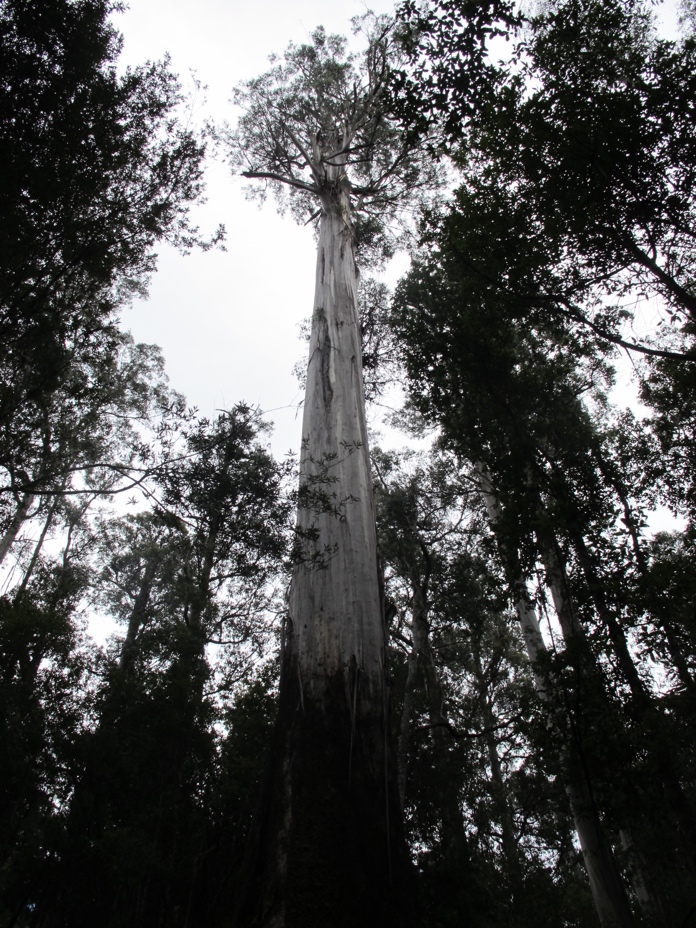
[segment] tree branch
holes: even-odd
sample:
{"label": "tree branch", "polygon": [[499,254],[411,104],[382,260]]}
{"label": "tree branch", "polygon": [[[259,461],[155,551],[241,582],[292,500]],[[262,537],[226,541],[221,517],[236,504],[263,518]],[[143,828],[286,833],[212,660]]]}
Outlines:
{"label": "tree branch", "polygon": [[266,171],[242,171],[241,176],[251,179],[270,179],[311,193],[317,196],[319,191],[316,186],[296,179]]}

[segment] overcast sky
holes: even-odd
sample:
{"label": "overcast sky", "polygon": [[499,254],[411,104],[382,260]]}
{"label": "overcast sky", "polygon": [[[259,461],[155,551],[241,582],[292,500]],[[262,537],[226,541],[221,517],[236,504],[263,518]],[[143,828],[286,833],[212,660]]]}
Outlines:
{"label": "overcast sky", "polygon": [[[162,346],[171,383],[206,417],[241,400],[268,411],[276,426],[272,445],[277,455],[300,447],[301,416],[296,407],[302,396],[292,369],[306,348],[299,338],[298,324],[312,313],[315,253],[312,231],[277,215],[271,201],[262,208],[244,199],[244,181],[232,177],[224,163],[209,163],[207,171],[208,203],[194,214],[203,232],[223,223],[227,229],[226,253],[211,252],[184,257],[163,248],[148,301],[138,302],[124,314],[124,322],[138,340]],[[270,53],[283,51],[290,41],[304,43],[319,24],[332,33],[350,34],[350,18],[367,10],[362,0],[284,0],[129,0],[129,10],[114,19],[125,38],[121,63],[134,65],[170,53],[172,66],[186,88],[192,87],[191,70],[208,88],[195,113],[199,121],[232,119],[231,92],[236,83],[268,70]],[[392,12],[391,0],[376,0],[369,5],[375,13]]]}

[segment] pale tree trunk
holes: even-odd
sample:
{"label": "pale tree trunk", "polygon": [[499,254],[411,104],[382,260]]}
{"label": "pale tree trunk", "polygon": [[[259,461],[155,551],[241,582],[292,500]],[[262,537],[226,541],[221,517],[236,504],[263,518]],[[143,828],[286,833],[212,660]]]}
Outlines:
{"label": "pale tree trunk", "polygon": [[469,857],[462,811],[457,788],[451,782],[447,770],[450,763],[449,750],[451,738],[444,713],[444,695],[430,640],[428,587],[430,570],[430,558],[426,546],[418,539],[426,561],[426,570],[424,578],[413,574],[411,580],[413,603],[411,628],[412,640],[398,748],[400,801],[403,809],[406,792],[406,763],[410,742],[412,695],[420,669],[425,689],[429,725],[432,733],[432,750],[434,764],[446,778],[439,789],[436,801],[439,809],[441,848],[446,870],[453,876],[461,878]]}
{"label": "pale tree trunk", "polygon": [[[647,909],[651,916],[662,919],[666,904],[661,897],[668,880],[657,876],[659,869],[671,877],[676,870],[682,870],[680,883],[694,885],[696,870],[696,818],[680,781],[678,761],[673,757],[673,746],[664,735],[664,717],[639,675],[622,628],[610,611],[583,539],[579,537],[576,546],[585,578],[593,593],[596,611],[608,631],[618,665],[630,689],[632,697],[631,712],[641,723],[656,758],[657,782],[662,785],[657,798],[663,803],[664,811],[659,830],[662,837],[670,835],[673,847],[670,853],[672,861],[654,859],[652,869],[656,876],[652,883],[654,888]],[[537,537],[549,584],[566,647],[585,669],[586,677],[594,679],[596,688],[603,687],[600,669],[588,643],[583,626],[576,618],[566,572],[554,537]],[[642,901],[646,898],[646,886],[634,865],[630,870],[637,898]],[[634,850],[641,828],[639,809],[634,809],[631,819],[639,827],[629,833]],[[641,843],[649,851],[653,842],[649,839]],[[671,917],[665,917],[662,923],[669,926]]]}
{"label": "pale tree trunk", "polygon": [[584,629],[576,617],[571,597],[568,590],[566,573],[555,544],[550,543],[537,532],[537,542],[545,572],[546,584],[551,593],[554,609],[560,625],[565,644],[585,642]]}
{"label": "pale tree trunk", "polygon": [[146,620],[148,606],[156,571],[156,565],[154,557],[150,557],[146,562],[130,615],[126,635],[119,659],[119,668],[122,673],[127,673],[133,665],[137,652],[136,642],[138,635]]}
{"label": "pale tree trunk", "polygon": [[[58,495],[54,496],[49,505],[43,527],[26,570],[17,591],[19,593],[23,593],[27,588],[38,562],[47,536],[58,508],[62,492],[67,486],[69,479],[65,478],[62,483]],[[69,527],[68,538],[68,543],[64,552],[63,559],[63,569],[66,565],[66,561],[70,538],[74,527],[71,522]],[[82,510],[83,515],[87,507]]]}
{"label": "pale tree trunk", "polygon": [[16,512],[10,524],[0,540],[0,563],[1,565],[9,552],[23,524],[27,520],[28,513],[34,498],[31,493],[24,493],[19,500]]}
{"label": "pale tree trunk", "polygon": [[57,506],[57,500],[54,500],[51,504],[47,513],[42,530],[33,551],[32,556],[19,586],[17,592],[21,593],[25,591],[36,567],[46,538],[50,529]]}
{"label": "pale tree trunk", "polygon": [[[655,787],[648,791],[663,804],[664,814],[660,819],[659,838],[674,846],[655,855],[651,869],[656,875],[660,870],[672,879],[672,894],[676,899],[682,894],[684,885],[691,889],[685,894],[693,898],[696,891],[696,812],[683,782],[688,782],[688,772],[673,739],[667,733],[668,718],[640,676],[623,627],[609,600],[597,556],[589,549],[579,519],[566,518],[565,526],[597,616],[607,631],[617,665],[631,692],[631,701],[627,709],[642,729],[645,741],[650,747],[655,766]],[[621,488],[621,481],[610,478],[607,468],[600,465],[600,469],[621,500],[627,524],[631,533],[639,569],[644,571],[647,567],[640,548],[636,528],[625,491]],[[539,542],[545,561],[556,559],[555,573],[563,577],[563,589],[573,611],[565,569],[559,556],[559,547],[552,533],[543,527]],[[601,672],[582,635],[572,628],[573,638],[568,637],[564,628],[566,646],[586,654],[588,668],[594,661],[595,675],[599,679]],[[656,899],[667,882],[661,875],[654,879]],[[642,841],[645,853],[651,851],[655,842],[649,837]],[[641,829],[637,828],[632,837],[636,843]],[[654,912],[660,911],[662,904],[655,902]],[[672,878],[679,871],[679,878]],[[541,514],[541,503],[537,502]]]}
{"label": "pale tree trunk", "polygon": [[332,177],[322,202],[314,309],[303,423],[298,529],[301,553],[293,573],[283,654],[278,716],[260,807],[247,850],[236,924],[288,928],[329,928],[412,924],[412,882],[402,827],[394,757],[391,749],[385,671],[385,631],[379,587],[375,524],[363,392],[355,258],[348,189],[339,167],[327,167]]}
{"label": "pale tree trunk", "polygon": [[[571,748],[564,744],[561,749],[561,760],[566,773],[564,786],[573,817],[596,909],[602,925],[633,928],[635,922],[626,897],[625,889],[609,844],[605,839],[599,817],[586,778],[581,774],[573,773],[578,764],[571,762]],[[543,660],[545,648],[534,610],[523,595],[519,597],[516,606],[530,662],[534,668]],[[547,684],[536,669],[534,675],[536,690],[543,700],[548,700]]]}
{"label": "pale tree trunk", "polygon": [[[493,800],[501,828],[502,848],[513,887],[513,897],[516,896],[522,880],[522,861],[517,841],[514,820],[510,805],[508,789],[504,777],[495,733],[497,721],[489,695],[478,644],[476,641],[473,645],[474,673],[481,706],[484,728],[484,736],[490,765]],[[512,916],[515,921],[517,913],[513,912]]]}
{"label": "pale tree trunk", "polygon": [[358,275],[355,266],[347,196],[324,204],[318,248],[317,274],[302,434],[301,486],[308,496],[299,502],[298,527],[301,532],[318,531],[317,541],[306,543],[322,560],[297,564],[293,577],[290,599],[291,631],[288,648],[296,653],[298,668],[305,688],[322,687],[321,680],[345,672],[352,660],[364,686],[382,693],[385,639],[379,590],[372,482],[364,407],[361,350],[357,302]]}
{"label": "pale tree trunk", "polygon": [[[560,753],[565,775],[564,784],[579,841],[592,894],[600,923],[605,927],[635,928],[635,922],[627,900],[625,889],[610,847],[604,837],[600,821],[586,778],[577,770],[578,764],[571,761],[571,746],[563,742]],[[514,577],[513,581],[516,592],[516,608],[524,641],[533,672],[536,691],[545,703],[549,698],[549,683],[538,670],[545,658],[545,647],[534,610],[527,598],[523,577]],[[483,467],[478,465],[480,485],[490,522],[494,530],[499,519],[499,504],[487,473]],[[559,597],[559,620],[571,630],[575,625],[571,605],[564,601],[562,585],[551,561],[553,583],[551,595]]]}
{"label": "pale tree trunk", "polygon": [[620,829],[619,835],[628,859],[628,866],[632,874],[632,882],[636,896],[643,907],[657,915],[666,924],[665,912],[661,909],[657,910],[655,900],[647,887],[644,874],[645,866],[641,856],[628,829]]}

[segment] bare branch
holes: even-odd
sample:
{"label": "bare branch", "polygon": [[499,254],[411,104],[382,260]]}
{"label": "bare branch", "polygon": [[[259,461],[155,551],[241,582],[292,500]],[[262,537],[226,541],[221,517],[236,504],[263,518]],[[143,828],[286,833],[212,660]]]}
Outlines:
{"label": "bare branch", "polygon": [[277,174],[267,171],[245,171],[241,173],[243,177],[253,179],[269,179],[284,184],[315,194],[319,192],[316,186],[290,177]]}

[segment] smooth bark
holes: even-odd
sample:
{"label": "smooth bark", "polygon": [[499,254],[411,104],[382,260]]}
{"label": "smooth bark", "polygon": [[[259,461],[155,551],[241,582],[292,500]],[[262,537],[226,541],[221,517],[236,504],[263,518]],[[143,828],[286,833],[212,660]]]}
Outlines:
{"label": "smooth bark", "polygon": [[129,618],[126,635],[119,659],[119,668],[122,673],[127,673],[133,665],[137,652],[136,644],[139,632],[147,620],[147,608],[149,603],[156,570],[156,562],[154,556],[147,559],[140,581],[140,583]]}
{"label": "smooth bark", "polygon": [[303,426],[298,523],[298,552],[291,585],[283,651],[278,718],[258,812],[247,848],[235,924],[282,928],[334,928],[412,924],[415,919],[411,872],[401,821],[395,759],[391,746],[386,668],[386,638],[378,575],[376,536],[363,392],[356,271],[348,185],[342,166],[329,164],[322,202],[314,307]]}
{"label": "smooth bark", "polygon": [[[573,817],[594,902],[600,922],[605,927],[635,928],[635,921],[627,900],[625,889],[610,847],[604,837],[601,825],[588,783],[573,758],[572,746],[567,744],[564,736],[560,752],[565,774],[564,786]],[[527,597],[524,582],[521,576],[511,578],[516,592],[516,608],[525,645],[534,675],[535,687],[540,698],[548,702],[551,683],[540,670],[545,661],[545,647],[535,612]],[[556,565],[550,560],[552,583],[550,587],[555,601],[557,596],[559,621],[571,631],[576,627],[571,604],[565,601],[561,579],[555,570]],[[481,490],[491,525],[494,531],[499,520],[500,507],[486,470],[479,464],[478,469]]]}
{"label": "smooth bark", "polygon": [[0,564],[2,564],[17,537],[22,526],[28,517],[28,513],[34,498],[32,494],[28,493],[24,493],[19,500],[16,511],[8,527],[0,540]]}

